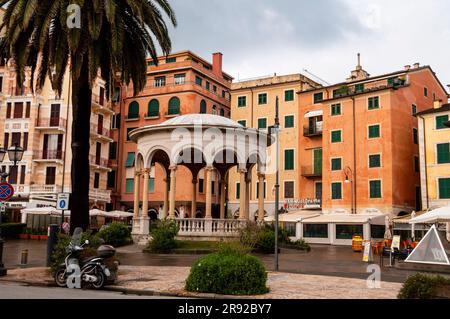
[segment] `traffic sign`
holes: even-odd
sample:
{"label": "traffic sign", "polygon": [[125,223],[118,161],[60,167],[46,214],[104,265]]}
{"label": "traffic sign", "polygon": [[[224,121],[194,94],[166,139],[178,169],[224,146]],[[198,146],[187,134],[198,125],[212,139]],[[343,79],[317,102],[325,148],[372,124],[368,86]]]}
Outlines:
{"label": "traffic sign", "polygon": [[68,210],[69,208],[69,200],[70,194],[68,193],[60,193],[59,195],[58,193],[57,203],[57,207],[55,207],[59,210]]}
{"label": "traffic sign", "polygon": [[14,189],[12,185],[6,182],[2,182],[1,184],[0,182],[0,201],[7,201],[13,197],[14,193]]}

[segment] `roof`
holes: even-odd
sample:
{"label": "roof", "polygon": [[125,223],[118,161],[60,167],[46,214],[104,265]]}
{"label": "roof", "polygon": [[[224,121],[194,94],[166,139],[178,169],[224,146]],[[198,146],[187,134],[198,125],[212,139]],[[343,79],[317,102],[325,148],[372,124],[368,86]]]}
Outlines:
{"label": "roof", "polygon": [[450,104],[445,104],[438,108],[431,108],[427,110],[418,113],[415,115],[419,116],[438,113],[445,112],[446,112],[450,111]]}
{"label": "roof", "polygon": [[225,117],[216,115],[208,114],[188,114],[186,115],[178,116],[168,120],[158,125],[161,126],[188,126],[192,125],[213,126],[219,126],[228,127],[243,128],[243,126],[237,122]]}
{"label": "roof", "polygon": [[[282,222],[297,222],[300,220],[318,216],[322,213],[320,211],[306,210],[301,210],[303,211],[299,211],[282,214],[279,215],[279,221]],[[275,216],[270,216],[265,218],[266,223],[267,222],[271,222],[275,220]]]}
{"label": "roof", "polygon": [[308,223],[312,224],[319,223],[329,223],[350,224],[364,224],[369,222],[372,224],[385,225],[385,215],[373,215],[351,214],[324,214],[319,216],[311,218],[305,219],[302,223]]}

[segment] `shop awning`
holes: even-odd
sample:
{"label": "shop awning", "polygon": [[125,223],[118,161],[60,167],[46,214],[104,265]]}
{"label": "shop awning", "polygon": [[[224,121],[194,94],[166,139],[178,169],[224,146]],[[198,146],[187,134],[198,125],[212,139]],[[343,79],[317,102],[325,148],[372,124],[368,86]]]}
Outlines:
{"label": "shop awning", "polygon": [[[408,224],[408,226],[411,219],[411,214],[407,215],[398,217],[394,217],[392,220],[393,223],[396,224]],[[416,212],[416,217],[420,216],[426,213],[428,211],[418,211],[420,212]]]}
{"label": "shop awning", "polygon": [[323,116],[323,110],[317,110],[313,111],[310,111],[305,114],[305,118],[309,118],[314,117]]}
{"label": "shop awning", "polygon": [[[300,210],[302,211],[291,212],[279,215],[279,221],[282,222],[297,222],[300,220],[302,221],[306,219],[318,216],[321,214],[321,211],[307,210]],[[275,221],[275,216],[270,216],[265,218],[266,223],[267,222],[271,222]]]}
{"label": "shop awning", "polygon": [[385,225],[385,215],[372,215],[350,214],[326,214],[304,220],[303,223],[314,224],[332,223],[339,224],[364,224],[369,223],[375,225]]}

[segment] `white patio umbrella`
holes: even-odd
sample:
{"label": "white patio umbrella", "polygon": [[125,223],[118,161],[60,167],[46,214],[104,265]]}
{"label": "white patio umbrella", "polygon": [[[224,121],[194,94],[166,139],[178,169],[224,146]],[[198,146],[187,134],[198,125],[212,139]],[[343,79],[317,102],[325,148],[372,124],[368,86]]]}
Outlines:
{"label": "white patio umbrella", "polygon": [[411,219],[409,223],[414,224],[424,224],[445,223],[449,223],[450,221],[450,206],[446,206],[439,208],[435,209],[417,217]]}
{"label": "white patio umbrella", "polygon": [[392,239],[392,234],[390,228],[390,224],[391,224],[389,216],[386,216],[385,219],[385,231],[384,238],[389,240]]}

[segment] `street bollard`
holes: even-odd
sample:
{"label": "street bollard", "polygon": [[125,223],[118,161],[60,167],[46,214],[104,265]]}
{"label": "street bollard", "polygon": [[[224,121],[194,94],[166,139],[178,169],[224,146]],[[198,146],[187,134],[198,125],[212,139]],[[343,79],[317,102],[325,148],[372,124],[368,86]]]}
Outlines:
{"label": "street bollard", "polygon": [[21,256],[21,261],[20,265],[23,266],[27,265],[28,263],[28,249],[24,249],[23,251],[22,249]]}
{"label": "street bollard", "polygon": [[52,262],[52,257],[54,250],[55,247],[57,243],[58,238],[57,238],[59,231],[59,225],[53,225],[53,224],[48,227],[48,233],[47,252],[47,267],[50,267]]}

